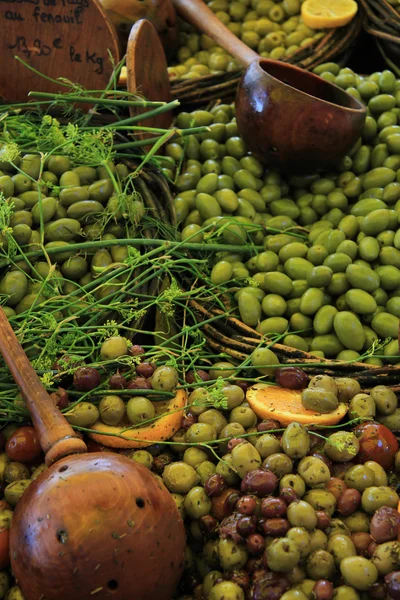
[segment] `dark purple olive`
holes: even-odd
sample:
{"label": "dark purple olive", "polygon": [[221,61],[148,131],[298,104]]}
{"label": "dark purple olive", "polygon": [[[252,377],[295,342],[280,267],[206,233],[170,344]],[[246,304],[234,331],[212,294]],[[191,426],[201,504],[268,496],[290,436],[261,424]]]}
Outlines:
{"label": "dark purple olive", "polygon": [[330,581],[323,579],[316,581],[313,589],[313,593],[315,600],[332,600],[333,596],[333,585]]}
{"label": "dark purple olive", "polygon": [[233,449],[234,448],[239,445],[246,441],[244,438],[232,438],[228,441],[227,446],[228,452],[231,452]]}
{"label": "dark purple olive", "polygon": [[331,518],[325,511],[319,510],[317,512],[316,510],[317,522],[317,528],[323,530],[321,531],[325,531],[329,526],[331,522]]}
{"label": "dark purple olive", "polygon": [[378,546],[378,544],[374,541],[372,541],[369,545],[367,551],[367,553],[368,557],[372,557],[374,553]]}
{"label": "dark purple olive", "polygon": [[231,571],[226,574],[226,578],[240,586],[245,593],[247,591],[250,585],[250,579],[249,575],[244,569],[240,569]]}
{"label": "dark purple olive", "polygon": [[397,539],[400,525],[400,513],[395,509],[384,506],[375,511],[370,524],[370,532],[373,539],[379,544]]}
{"label": "dark purple olive", "polygon": [[143,355],[145,352],[144,348],[140,345],[138,345],[136,344],[129,347],[128,352],[129,355],[134,357]]}
{"label": "dark purple olive", "polygon": [[244,515],[252,515],[255,511],[257,507],[257,502],[254,496],[241,496],[237,502],[236,506],[236,510],[240,513]]}
{"label": "dark purple olive", "polygon": [[241,388],[244,393],[246,394],[247,391],[249,386],[248,382],[241,380],[237,380],[231,383]]}
{"label": "dark purple olive", "polygon": [[69,397],[68,393],[65,389],[61,388],[59,388],[54,392],[49,395],[52,399],[55,405],[61,410],[65,409],[69,404]]}
{"label": "dark purple olive", "polygon": [[384,581],[385,581],[386,589],[387,593],[391,599],[396,600],[400,600],[400,571],[393,571],[385,576]]}
{"label": "dark purple olive", "polygon": [[307,374],[301,369],[297,367],[285,367],[276,369],[275,374],[275,379],[276,383],[282,387],[287,388],[293,390],[298,390],[306,388],[309,382],[309,378]]}
{"label": "dark purple olive", "polygon": [[218,522],[215,518],[210,515],[205,515],[199,518],[199,523],[200,531],[208,537],[213,537],[217,533],[218,529]]}
{"label": "dark purple olive", "polygon": [[251,493],[261,497],[273,493],[276,488],[278,483],[278,479],[274,473],[267,469],[256,469],[246,474],[241,483],[241,491],[244,493]]}
{"label": "dark purple olive", "polygon": [[74,373],[73,380],[73,384],[76,390],[84,392],[92,390],[96,388],[100,383],[100,375],[98,371],[93,367],[79,367]]}
{"label": "dark purple olive", "polygon": [[165,467],[172,462],[173,462],[173,458],[167,453],[161,453],[153,458],[152,470],[158,475],[162,475],[163,472]]}
{"label": "dark purple olive", "polygon": [[182,418],[182,422],[181,427],[186,430],[192,425],[198,422],[198,416],[190,412],[187,412]]}
{"label": "dark purple olive", "polygon": [[139,377],[143,377],[147,379],[151,377],[156,369],[156,365],[153,364],[148,362],[142,362],[136,366],[136,372]]}
{"label": "dark purple olive", "polygon": [[332,465],[332,469],[330,469],[332,477],[333,477],[337,478],[345,480],[344,479],[346,472],[356,464],[354,461],[347,461],[349,462],[341,463],[333,463]]}
{"label": "dark purple olive", "polygon": [[236,543],[240,543],[244,541],[244,538],[238,533],[237,528],[237,523],[241,515],[238,515],[238,513],[234,513],[224,518],[221,522],[219,528],[219,535],[221,539],[232,539]]}
{"label": "dark purple olive", "polygon": [[226,487],[225,481],[222,475],[215,473],[209,477],[205,482],[204,486],[204,490],[208,497],[212,498],[220,496]]}
{"label": "dark purple olive", "polygon": [[224,501],[224,513],[228,515],[233,513],[236,509],[237,501],[238,501],[240,497],[239,493],[235,492],[230,492],[232,493],[228,494]]}
{"label": "dark purple olive", "polygon": [[253,533],[246,538],[246,548],[249,554],[253,556],[260,556],[264,552],[265,548],[265,538],[261,534],[257,533]]}
{"label": "dark purple olive", "polygon": [[127,387],[128,383],[125,377],[119,373],[116,373],[110,377],[108,385],[109,389],[124,389]]}
{"label": "dark purple olive", "polygon": [[286,519],[280,518],[271,518],[264,521],[263,527],[263,531],[266,536],[270,536],[275,538],[282,537],[286,535],[290,528],[290,523]]}
{"label": "dark purple olive", "polygon": [[368,597],[372,600],[386,600],[387,596],[385,583],[378,582],[376,583],[371,585],[368,590]]}
{"label": "dark purple olive", "polygon": [[356,549],[358,555],[365,557],[369,556],[368,555],[368,548],[370,544],[373,540],[371,535],[366,532],[356,532],[351,535],[351,539],[353,542]]}
{"label": "dark purple olive", "polygon": [[257,518],[253,515],[249,516],[242,516],[237,520],[236,527],[237,531],[242,537],[246,537],[256,532]]}
{"label": "dark purple olive", "polygon": [[346,517],[351,515],[358,510],[361,504],[361,493],[357,490],[353,488],[349,488],[344,490],[337,502],[337,510],[340,515]]}
{"label": "dark purple olive", "polygon": [[208,373],[203,370],[199,369],[195,371],[190,371],[186,374],[185,378],[186,384],[190,384],[202,381],[209,381],[210,377]]}
{"label": "dark purple olive", "polygon": [[286,515],[287,506],[285,501],[282,498],[268,497],[262,500],[260,509],[263,516],[270,519],[273,518],[282,517]]}
{"label": "dark purple olive", "polygon": [[[253,557],[249,559],[248,560],[245,566],[245,570],[251,575],[256,571],[260,569],[262,569],[262,558],[258,557]],[[247,544],[247,540],[246,540],[246,546]],[[256,535],[258,534],[254,534],[252,535]]]}
{"label": "dark purple olive", "polygon": [[251,587],[248,596],[249,600],[279,600],[285,591],[289,589],[290,585],[288,581],[282,576],[275,573],[266,572],[264,571]]}
{"label": "dark purple olive", "polygon": [[272,419],[268,419],[260,422],[257,426],[257,428],[258,432],[262,432],[274,430],[282,428],[279,422]]}
{"label": "dark purple olive", "polygon": [[136,378],[130,381],[127,387],[127,389],[152,389],[151,383],[148,379],[141,377],[136,377]]}
{"label": "dark purple olive", "polygon": [[283,487],[280,491],[280,493],[279,498],[283,499],[287,506],[293,502],[299,500],[299,497],[297,493],[293,488],[289,487]]}

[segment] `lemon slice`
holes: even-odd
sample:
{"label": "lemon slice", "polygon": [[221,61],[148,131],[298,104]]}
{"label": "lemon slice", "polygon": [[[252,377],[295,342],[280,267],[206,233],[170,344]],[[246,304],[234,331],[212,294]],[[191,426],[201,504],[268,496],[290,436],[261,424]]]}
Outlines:
{"label": "lemon slice", "polygon": [[305,0],[301,8],[301,14],[304,24],[312,29],[320,29],[341,27],[346,25],[353,19],[357,12],[358,6],[354,0]]}
{"label": "lemon slice", "polygon": [[256,384],[247,390],[246,395],[246,399],[252,409],[260,419],[273,419],[279,421],[282,426],[287,426],[292,422],[296,422],[306,425],[335,425],[344,418],[347,412],[348,405],[341,403],[336,410],[323,414],[308,410],[304,408],[301,402],[301,392],[280,387],[263,384]]}

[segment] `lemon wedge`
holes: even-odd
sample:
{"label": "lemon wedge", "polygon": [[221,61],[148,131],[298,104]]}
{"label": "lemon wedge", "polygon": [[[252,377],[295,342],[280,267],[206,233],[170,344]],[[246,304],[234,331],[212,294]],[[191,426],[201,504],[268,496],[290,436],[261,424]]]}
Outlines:
{"label": "lemon wedge", "polygon": [[345,26],[353,19],[357,12],[358,6],[354,0],[305,0],[301,8],[301,14],[304,24],[312,29],[318,29],[335,28]]}

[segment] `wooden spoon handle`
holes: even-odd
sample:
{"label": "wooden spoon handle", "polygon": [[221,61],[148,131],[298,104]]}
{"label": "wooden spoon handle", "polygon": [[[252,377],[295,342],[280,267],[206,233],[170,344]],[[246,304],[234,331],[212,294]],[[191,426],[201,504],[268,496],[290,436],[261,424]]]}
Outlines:
{"label": "wooden spoon handle", "polygon": [[0,306],[0,352],[9,368],[14,380],[20,389],[32,418],[41,446],[46,455],[45,459],[48,466],[67,455],[86,452],[86,445],[75,433],[71,426],[69,425],[44,388],[12,329],[2,308]]}
{"label": "wooden spoon handle", "polygon": [[258,59],[259,55],[251,49],[234,35],[226,26],[222,24],[214,14],[202,0],[173,0],[173,4],[181,17],[214,40],[238,61],[246,67],[252,62]]}

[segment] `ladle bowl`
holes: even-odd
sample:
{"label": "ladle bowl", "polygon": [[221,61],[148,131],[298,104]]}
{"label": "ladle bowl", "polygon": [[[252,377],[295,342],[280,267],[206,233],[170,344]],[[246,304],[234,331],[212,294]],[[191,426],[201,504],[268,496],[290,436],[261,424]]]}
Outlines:
{"label": "ladle bowl", "polygon": [[109,452],[69,456],[59,461],[42,474],[29,486],[15,509],[10,535],[11,568],[26,600],[59,600],[63,599],[86,600],[93,597],[103,599],[143,600],[153,598],[170,600],[178,583],[183,561],[184,540],[182,523],[171,495],[148,469],[121,455]]}
{"label": "ladle bowl", "polygon": [[0,351],[22,393],[33,422],[49,468],[30,484],[15,508],[10,533],[10,547],[11,567],[25,600],[87,600],[91,598],[121,600],[171,600],[182,573],[185,543],[185,531],[182,519],[171,495],[164,486],[151,472],[136,462],[116,453],[97,452],[86,454],[86,445],[74,432],[43,387],[17,339],[2,308],[0,306]]}
{"label": "ladle bowl", "polygon": [[264,59],[238,39],[226,26],[222,24],[202,0],[172,0],[179,15],[217,42],[240,63],[246,68],[238,87],[236,97],[236,116],[239,132],[251,152],[262,162],[279,170],[294,173],[311,173],[334,167],[346,154],[360,137],[366,116],[366,108],[362,103],[337,86],[307,71],[286,63],[269,59]]}
{"label": "ladle bowl", "polygon": [[340,88],[313,74],[295,66],[268,59],[261,59],[253,61],[244,73],[238,86],[236,98],[236,116],[239,130],[248,147],[259,160],[279,170],[291,173],[310,173],[327,169],[339,161],[349,151],[359,138],[365,121],[365,107],[357,100]]}

